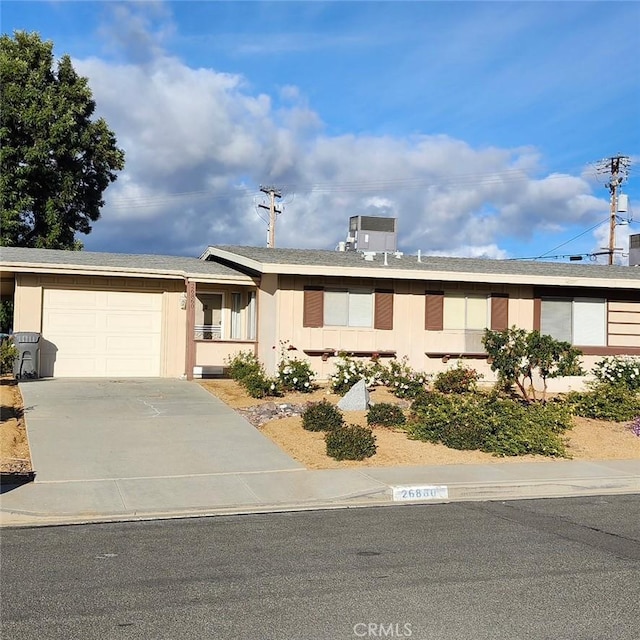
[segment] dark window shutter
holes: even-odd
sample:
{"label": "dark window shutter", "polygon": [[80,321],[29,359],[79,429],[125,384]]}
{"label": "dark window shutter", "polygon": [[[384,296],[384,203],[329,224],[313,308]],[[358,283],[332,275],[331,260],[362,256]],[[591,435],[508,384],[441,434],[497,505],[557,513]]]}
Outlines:
{"label": "dark window shutter", "polygon": [[439,331],[443,330],[444,295],[444,292],[440,291],[427,291],[425,298],[425,329],[428,330]]}
{"label": "dark window shutter", "polygon": [[323,327],[323,288],[313,288],[309,287],[304,289],[303,327]]}
{"label": "dark window shutter", "polygon": [[533,329],[540,332],[541,326],[541,304],[542,302],[540,297],[534,297],[534,312],[533,325]]}
{"label": "dark window shutter", "polygon": [[501,331],[509,328],[508,307],[508,303],[509,299],[507,294],[503,294],[491,293],[491,330],[497,331]]}
{"label": "dark window shutter", "polygon": [[375,295],[374,324],[374,329],[393,330],[393,291],[383,290],[376,290]]}

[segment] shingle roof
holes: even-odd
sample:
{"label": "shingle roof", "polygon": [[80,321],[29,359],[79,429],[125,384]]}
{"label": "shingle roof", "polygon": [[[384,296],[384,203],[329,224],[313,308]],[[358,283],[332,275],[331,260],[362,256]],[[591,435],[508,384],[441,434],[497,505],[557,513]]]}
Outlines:
{"label": "shingle roof", "polygon": [[175,275],[181,273],[197,276],[216,276],[247,279],[243,273],[235,269],[218,263],[187,257],[135,254],[108,253],[84,251],[73,251],[10,247],[0,247],[0,263],[9,265],[30,264],[61,267],[65,266],[104,269],[123,269],[132,271],[162,273]]}
{"label": "shingle roof", "polygon": [[387,266],[383,253],[377,253],[372,261],[366,261],[360,252],[350,251],[344,252],[325,250],[275,248],[235,246],[211,246],[208,250],[220,250],[246,258],[262,265],[291,265],[353,269],[360,268],[379,270],[391,269],[412,271],[486,274],[512,276],[546,276],[566,278],[585,278],[628,280],[631,287],[640,286],[640,268],[620,266],[548,262],[429,256],[422,256],[419,263],[417,255],[403,255],[398,258],[392,253],[387,253]]}

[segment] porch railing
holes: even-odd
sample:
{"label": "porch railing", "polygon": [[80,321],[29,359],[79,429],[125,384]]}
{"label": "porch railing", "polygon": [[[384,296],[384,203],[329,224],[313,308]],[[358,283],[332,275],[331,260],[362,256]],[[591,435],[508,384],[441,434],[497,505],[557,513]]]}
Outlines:
{"label": "porch railing", "polygon": [[221,325],[195,325],[194,330],[194,339],[199,340],[220,340],[222,336],[221,335]]}

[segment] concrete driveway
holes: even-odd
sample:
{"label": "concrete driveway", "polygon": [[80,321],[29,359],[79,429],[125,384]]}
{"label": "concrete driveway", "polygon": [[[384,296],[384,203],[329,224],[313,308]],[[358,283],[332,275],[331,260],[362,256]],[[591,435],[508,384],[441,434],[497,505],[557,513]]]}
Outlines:
{"label": "concrete driveway", "polygon": [[301,465],[283,452],[249,423],[196,383],[169,379],[94,379],[46,379],[21,382],[26,418],[36,482],[158,478],[303,469]]}

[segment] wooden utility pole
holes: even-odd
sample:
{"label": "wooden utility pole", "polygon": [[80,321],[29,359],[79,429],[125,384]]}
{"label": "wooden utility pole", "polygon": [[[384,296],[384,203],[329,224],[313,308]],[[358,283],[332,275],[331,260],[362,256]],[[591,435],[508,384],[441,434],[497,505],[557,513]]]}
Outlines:
{"label": "wooden utility pole", "polygon": [[281,198],[282,196],[280,190],[272,186],[261,186],[260,191],[268,195],[270,199],[270,204],[268,205],[259,204],[258,207],[269,210],[269,215],[268,236],[267,247],[271,248],[275,248],[275,232],[276,216],[280,214],[282,211],[276,208],[276,198]]}
{"label": "wooden utility pole", "polygon": [[619,155],[603,160],[598,169],[601,173],[605,171],[610,174],[608,182],[605,186],[609,189],[611,195],[610,200],[610,219],[609,232],[608,255],[608,264],[612,266],[614,262],[615,246],[615,229],[617,224],[618,204],[618,189],[627,176],[629,161],[629,157]]}

